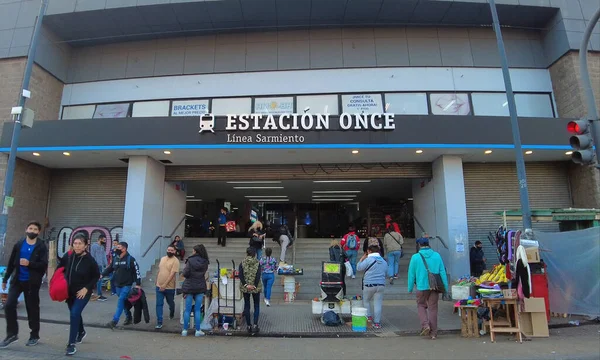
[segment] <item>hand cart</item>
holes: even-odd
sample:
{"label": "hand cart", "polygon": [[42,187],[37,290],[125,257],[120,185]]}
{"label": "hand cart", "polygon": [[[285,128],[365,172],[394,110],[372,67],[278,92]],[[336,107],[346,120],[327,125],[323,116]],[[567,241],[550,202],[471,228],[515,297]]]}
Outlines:
{"label": "hand cart", "polygon": [[[236,278],[235,274],[236,270],[235,262],[236,261],[232,260],[232,289],[231,300],[229,294],[229,286],[225,285],[224,296],[224,305],[221,304],[221,268],[219,260],[217,258],[217,288],[218,292],[217,301],[217,324],[222,325],[224,317],[230,315],[227,313],[222,315],[222,309],[232,309],[231,316],[232,320],[230,325],[233,329],[237,329],[238,322],[236,310],[236,301],[240,300],[236,298]],[[233,305],[229,305],[229,301],[231,301]]]}

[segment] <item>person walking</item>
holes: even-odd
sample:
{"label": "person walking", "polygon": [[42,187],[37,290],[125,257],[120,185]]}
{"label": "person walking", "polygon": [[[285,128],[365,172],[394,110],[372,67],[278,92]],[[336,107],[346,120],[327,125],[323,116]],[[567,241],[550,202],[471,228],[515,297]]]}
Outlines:
{"label": "person walking", "polygon": [[[138,264],[134,257],[128,253],[128,244],[125,242],[120,242],[115,252],[117,256],[102,274],[103,277],[114,273],[114,281],[118,297],[116,310],[112,320],[106,325],[110,328],[114,330],[119,321],[122,314],[125,310],[125,303],[133,286],[141,289],[141,277]],[[123,325],[130,325],[132,321],[131,313],[126,313],[126,319]]]}
{"label": "person walking", "polygon": [[340,245],[340,241],[334,238],[331,239],[329,250],[329,261],[336,263],[341,263],[341,271],[343,296],[344,298],[347,296],[346,289],[346,284],[345,280],[346,276],[346,268],[345,263],[347,260],[346,254],[345,254]]}
{"label": "person walking", "polygon": [[[258,322],[260,311],[260,294],[262,290],[261,277],[261,268],[258,260],[256,257],[256,249],[253,247],[249,247],[246,251],[246,256],[239,266],[240,289],[244,298],[244,312],[247,328],[249,334],[255,334],[259,332]],[[252,298],[254,307],[253,322],[251,321],[250,312],[250,298]]]}
{"label": "person walking", "polygon": [[383,299],[385,290],[386,274],[388,270],[388,264],[379,253],[380,249],[378,239],[371,237],[368,241],[367,253],[362,256],[357,266],[357,271],[364,272],[363,279],[363,307],[367,309],[367,315],[369,320],[373,322],[373,326],[376,330],[381,328],[381,319]]}
{"label": "person walking", "polygon": [[353,272],[352,279],[356,279],[357,263],[357,259],[358,251],[360,248],[360,239],[356,233],[356,230],[354,226],[350,226],[349,231],[343,238],[340,243],[344,251],[350,262]]}
{"label": "person walking", "polygon": [[220,211],[220,213],[218,217],[218,229],[217,231],[218,241],[217,245],[222,245],[220,246],[224,247],[226,246],[227,234],[226,228],[227,218],[227,208],[223,207],[222,207]]}
{"label": "person walking", "polygon": [[2,289],[6,292],[8,280],[12,277],[5,307],[6,331],[6,337],[0,344],[0,348],[4,348],[17,341],[19,331],[17,317],[17,305],[19,296],[24,293],[25,302],[30,330],[30,337],[26,344],[28,346],[34,346],[38,344],[40,338],[39,334],[40,328],[40,305],[39,292],[44,275],[48,267],[48,250],[44,241],[38,238],[41,228],[40,222],[33,221],[28,224],[25,231],[25,238],[21,239],[13,246],[2,283]]}
{"label": "person walking", "polygon": [[398,278],[399,266],[399,262],[402,255],[402,246],[404,241],[400,233],[392,231],[388,231],[384,236],[383,243],[387,254],[388,272],[388,278],[391,284],[393,284],[394,280]]}
{"label": "person walking", "polygon": [[192,255],[186,260],[186,264],[183,273],[185,279],[182,285],[182,292],[185,300],[184,321],[183,328],[181,334],[184,337],[188,335],[188,331],[192,307],[194,305],[195,336],[198,337],[206,335],[200,330],[201,320],[201,309],[203,301],[203,297],[207,290],[206,278],[206,274],[209,264],[208,254],[203,244],[199,244],[194,246]]}
{"label": "person walking", "polygon": [[180,262],[176,255],[176,250],[174,246],[171,245],[167,247],[167,255],[161,258],[158,273],[156,279],[156,309],[157,323],[154,329],[162,329],[163,323],[163,310],[165,298],[169,308],[169,318],[171,321],[174,317],[175,311],[175,305],[174,300],[176,288],[176,283],[175,276],[180,272]]}
{"label": "person walking", "polygon": [[70,324],[69,337],[66,349],[66,356],[74,355],[77,351],[76,344],[81,343],[86,336],[82,315],[84,309],[90,300],[94,287],[97,286],[97,281],[100,276],[100,267],[92,255],[86,251],[88,240],[84,234],[77,234],[73,240],[73,253],[67,254],[59,259],[59,263],[58,267],[64,267],[68,288],[68,297],[66,301],[70,314]]}
{"label": "person walking", "polygon": [[180,236],[178,234],[174,239],[172,243],[170,245],[174,247],[176,251],[176,256],[180,258],[183,262],[185,255],[185,246]]}
{"label": "person walking", "polygon": [[255,252],[257,259],[261,259],[264,245],[264,239],[266,234],[263,228],[262,221],[257,220],[249,227],[248,234],[250,235],[249,246],[255,249]]}
{"label": "person walking", "polygon": [[[105,270],[108,265],[108,260],[106,254],[106,238],[104,235],[100,235],[97,242],[91,245],[90,253],[98,265],[99,273],[101,273]],[[105,301],[108,299],[102,295],[102,285],[103,279],[101,278],[97,281],[96,288],[96,297],[91,300]],[[86,241],[87,244],[87,238]]]}
{"label": "person walking", "polygon": [[275,272],[277,271],[278,267],[276,258],[272,257],[272,248],[266,248],[265,251],[266,256],[260,259],[260,265],[262,268],[262,279],[264,291],[264,301],[267,307],[271,306],[270,305],[271,293],[272,287],[274,283],[275,277]]}
{"label": "person walking", "polygon": [[421,323],[421,336],[430,336],[434,341],[437,337],[438,328],[437,324],[438,312],[439,292],[430,290],[431,286],[429,282],[429,273],[440,275],[446,292],[448,288],[447,277],[444,264],[440,254],[431,249],[428,238],[422,237],[416,241],[420,248],[419,252],[411,257],[408,274],[408,290],[411,294],[416,283],[417,288],[416,297],[418,308],[418,313]]}
{"label": "person walking", "polygon": [[470,258],[471,272],[472,276],[476,277],[480,277],[486,268],[486,260],[485,255],[483,250],[483,246],[481,241],[477,240],[474,245],[470,250]]}

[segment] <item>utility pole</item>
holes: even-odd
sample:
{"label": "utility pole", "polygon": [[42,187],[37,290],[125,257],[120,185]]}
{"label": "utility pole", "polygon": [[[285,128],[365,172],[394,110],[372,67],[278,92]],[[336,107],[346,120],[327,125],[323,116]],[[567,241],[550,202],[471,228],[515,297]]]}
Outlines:
{"label": "utility pole", "polygon": [[47,0],[41,0],[41,4],[38,16],[35,25],[28,53],[21,90],[17,106],[22,109],[19,113],[14,115],[14,126],[12,136],[11,145],[4,184],[3,195],[0,200],[0,261],[4,262],[5,245],[7,229],[8,215],[8,206],[6,206],[6,199],[12,196],[12,191],[13,185],[17,151],[22,123],[22,117],[28,95],[25,94],[25,89],[29,94],[29,85],[33,68],[37,46],[39,41],[42,25],[42,21],[47,9]]}
{"label": "utility pole", "polygon": [[587,113],[587,120],[591,122],[592,130],[591,132],[595,146],[596,162],[596,166],[600,171],[600,120],[597,109],[589,73],[587,57],[588,53],[588,46],[593,30],[600,19],[600,7],[591,18],[583,36],[579,52],[580,68],[580,72],[583,89],[586,97]]}
{"label": "utility pole", "polygon": [[516,104],[511,81],[506,53],[498,17],[495,0],[489,0],[489,3],[493,21],[493,26],[496,36],[504,80],[509,111],[510,115],[513,139],[516,156],[516,161],[520,200],[522,213],[523,225],[525,230],[532,228],[531,211],[529,201],[528,185],[527,181],[524,158],[523,154],[518,121],[517,114]]}

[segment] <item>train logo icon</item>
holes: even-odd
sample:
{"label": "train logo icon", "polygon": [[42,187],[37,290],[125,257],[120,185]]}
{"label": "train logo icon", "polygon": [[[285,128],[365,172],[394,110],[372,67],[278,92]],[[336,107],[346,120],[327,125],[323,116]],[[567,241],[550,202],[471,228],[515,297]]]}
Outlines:
{"label": "train logo icon", "polygon": [[199,133],[203,133],[205,131],[211,131],[209,132],[215,133],[214,129],[215,121],[214,115],[210,114],[202,114],[201,116],[200,114],[199,129],[200,127]]}

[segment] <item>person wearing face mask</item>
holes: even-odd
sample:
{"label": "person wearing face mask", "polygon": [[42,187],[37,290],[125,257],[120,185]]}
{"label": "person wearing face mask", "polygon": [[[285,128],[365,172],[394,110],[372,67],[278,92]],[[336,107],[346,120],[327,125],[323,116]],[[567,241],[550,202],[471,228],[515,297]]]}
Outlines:
{"label": "person wearing face mask", "polygon": [[27,346],[35,346],[39,343],[40,319],[39,292],[43,278],[48,266],[48,250],[44,242],[38,238],[41,228],[40,222],[30,222],[26,229],[26,237],[17,242],[13,247],[2,283],[2,289],[6,291],[8,280],[12,277],[5,307],[6,329],[6,338],[0,344],[0,348],[5,348],[18,340],[17,302],[20,294],[24,293],[29,325],[31,331]]}
{"label": "person wearing face mask", "polygon": [[[106,237],[102,233],[99,237],[97,242],[91,245],[90,254],[94,259],[98,265],[100,274],[104,271],[108,265],[108,262],[106,254]],[[96,289],[97,293],[95,298],[92,298],[92,300],[107,301],[107,298],[102,295],[102,277],[97,282]]]}
{"label": "person wearing face mask", "polygon": [[167,255],[161,258],[159,265],[159,268],[156,280],[156,309],[157,323],[154,329],[161,329],[163,325],[163,313],[164,301],[166,300],[169,307],[169,318],[171,321],[174,317],[175,311],[175,305],[174,300],[176,285],[175,276],[180,270],[180,262],[176,255],[176,250],[174,246],[170,245],[167,249]]}
{"label": "person wearing face mask", "polygon": [[[128,242],[120,242],[115,252],[117,256],[113,260],[109,266],[102,274],[103,277],[109,275],[114,272],[114,283],[118,298],[116,311],[112,320],[106,325],[110,328],[114,330],[122,314],[125,310],[125,303],[133,286],[141,289],[141,277],[138,264],[134,257],[128,253]],[[133,322],[132,316],[130,312],[126,312],[126,320],[123,325],[129,325]]]}
{"label": "person wearing face mask", "polygon": [[470,258],[471,272],[472,276],[476,277],[480,277],[486,268],[486,260],[483,248],[482,242],[478,240],[475,244],[470,251]]}
{"label": "person wearing face mask", "polygon": [[83,234],[79,234],[75,236],[72,244],[74,253],[68,254],[59,259],[59,263],[58,267],[64,267],[68,288],[68,297],[66,301],[70,312],[70,324],[69,339],[67,344],[66,353],[67,357],[73,355],[77,352],[76,345],[82,342],[86,336],[82,316],[82,312],[89,301],[93,290],[97,284],[97,280],[100,276],[99,265],[91,254],[86,251],[87,243],[87,237]]}

